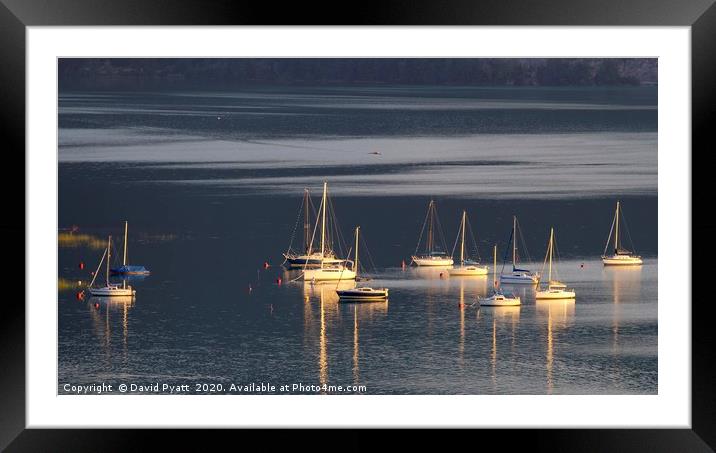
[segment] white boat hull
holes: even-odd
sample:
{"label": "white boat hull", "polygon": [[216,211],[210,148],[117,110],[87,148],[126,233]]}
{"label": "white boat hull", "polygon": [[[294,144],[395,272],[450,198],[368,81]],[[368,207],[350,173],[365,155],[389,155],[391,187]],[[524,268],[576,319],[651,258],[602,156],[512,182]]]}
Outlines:
{"label": "white boat hull", "polygon": [[537,284],[539,280],[539,276],[534,274],[520,273],[515,273],[511,274],[505,274],[500,276],[500,284],[528,284],[532,285]]}
{"label": "white boat hull", "polygon": [[486,266],[466,266],[447,270],[450,276],[486,276],[489,272],[489,268]]}
{"label": "white boat hull", "polygon": [[436,257],[419,257],[413,256],[412,261],[418,266],[451,266],[454,264],[454,260],[452,258]]}
{"label": "white boat hull", "polygon": [[479,301],[480,306],[517,306],[521,305],[521,301],[520,297],[511,297],[500,294],[492,294],[494,295],[484,298],[480,298]]}
{"label": "white boat hull", "polygon": [[320,269],[308,269],[303,272],[303,281],[327,281],[350,280],[355,280],[356,274],[353,270],[345,268],[324,268]]}
{"label": "white boat hull", "polygon": [[641,257],[637,256],[627,255],[614,255],[612,256],[603,256],[602,259],[604,265],[642,265],[643,261]]}
{"label": "white boat hull", "polygon": [[89,293],[93,296],[110,297],[131,297],[136,295],[136,290],[130,287],[126,288],[116,287],[109,286],[111,287],[95,288],[88,288]]}
{"label": "white boat hull", "polygon": [[575,299],[576,295],[575,291],[569,290],[547,290],[543,291],[536,291],[535,298],[539,300],[548,300],[571,299]]}

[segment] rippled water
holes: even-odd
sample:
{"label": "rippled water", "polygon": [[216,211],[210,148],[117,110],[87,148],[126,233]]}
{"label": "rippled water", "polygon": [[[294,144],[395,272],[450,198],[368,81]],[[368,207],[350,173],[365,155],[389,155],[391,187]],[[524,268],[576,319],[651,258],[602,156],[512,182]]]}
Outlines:
{"label": "rippled water", "polygon": [[[516,89],[406,88],[255,89],[234,93],[62,93],[59,100],[59,227],[75,226],[93,238],[120,237],[123,220],[130,220],[129,262],[149,266],[153,275],[136,282],[137,298],[130,304],[76,300],[73,282],[86,279],[101,257],[101,250],[82,246],[59,248],[59,394],[65,383],[204,383],[291,382],[365,385],[367,393],[430,394],[657,393],[657,161],[655,88]],[[519,216],[529,253],[540,268],[550,226],[556,227],[562,278],[577,290],[577,303],[535,302],[531,289],[522,289],[523,305],[515,309],[469,306],[490,288],[490,278],[440,278],[440,270],[400,269],[399,264],[414,251],[429,197],[435,197],[449,249],[453,246],[461,209],[468,209],[483,259],[489,262],[492,244],[504,251],[513,213]],[[315,287],[294,283],[277,267],[291,238],[304,186],[311,188],[317,198],[321,181],[328,180],[345,238],[360,223],[375,267],[373,284],[390,286],[390,302],[364,305],[338,304],[333,285]],[[617,197],[622,200],[635,248],[648,259],[641,269],[605,269],[596,258],[602,253]]]}

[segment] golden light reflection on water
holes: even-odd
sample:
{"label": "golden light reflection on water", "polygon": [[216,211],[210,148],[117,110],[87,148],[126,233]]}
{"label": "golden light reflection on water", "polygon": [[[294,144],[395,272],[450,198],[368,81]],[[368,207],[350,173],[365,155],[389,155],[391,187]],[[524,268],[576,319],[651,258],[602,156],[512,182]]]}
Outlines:
{"label": "golden light reflection on water", "polygon": [[536,300],[537,317],[540,322],[546,322],[547,331],[546,338],[546,357],[545,361],[546,375],[546,390],[548,394],[552,393],[554,387],[553,374],[555,351],[555,335],[558,331],[570,327],[574,322],[575,307],[576,303],[574,299],[566,299],[562,300]]}
{"label": "golden light reflection on water", "polygon": [[353,347],[353,376],[354,384],[358,386],[359,380],[359,352],[358,313],[358,307],[354,305],[354,324]]}
{"label": "golden light reflection on water", "polygon": [[464,357],[465,335],[465,302],[464,285],[464,281],[461,281],[460,286],[459,308],[460,314],[460,328],[459,353],[459,361],[461,368],[464,367]]}
{"label": "golden light reflection on water", "polygon": [[[107,358],[109,359],[111,351],[110,350],[112,339],[112,319],[115,319],[111,312],[121,312],[122,339],[123,355],[126,361],[128,354],[128,346],[129,324],[128,312],[135,305],[135,298],[92,297],[88,299],[87,304],[93,323],[93,331],[104,351]],[[94,304],[98,304],[97,308]]]}
{"label": "golden light reflection on water", "polygon": [[[319,288],[320,294],[320,329],[319,352],[319,381],[322,386],[328,383],[328,365],[327,350],[326,327],[325,312],[324,291],[324,287]],[[326,393],[322,391],[321,393]]]}
{"label": "golden light reflection on water", "polygon": [[614,306],[613,310],[612,325],[612,354],[619,354],[619,334],[621,315],[621,301],[626,295],[629,299],[636,300],[641,300],[641,292],[642,266],[607,266],[604,269],[606,279],[611,279]]}
{"label": "golden light reflection on water", "polygon": [[511,336],[511,349],[514,350],[516,338],[516,331],[520,320],[521,306],[505,306],[501,307],[483,307],[478,310],[478,320],[480,315],[488,318],[492,316],[492,339],[490,360],[491,364],[491,375],[494,392],[498,391],[496,367],[498,360],[497,329],[499,325],[509,325]]}

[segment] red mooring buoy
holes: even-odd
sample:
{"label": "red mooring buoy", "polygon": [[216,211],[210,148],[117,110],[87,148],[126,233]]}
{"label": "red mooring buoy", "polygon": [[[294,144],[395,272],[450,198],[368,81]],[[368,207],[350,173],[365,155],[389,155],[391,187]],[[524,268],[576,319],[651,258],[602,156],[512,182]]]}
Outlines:
{"label": "red mooring buoy", "polygon": [[84,264],[85,263],[81,261],[79,264],[79,269],[82,270],[83,270],[85,266]]}
{"label": "red mooring buoy", "polygon": [[271,265],[267,262],[269,261],[265,261],[263,264],[264,269],[268,269],[270,266]]}
{"label": "red mooring buoy", "polygon": [[278,285],[281,285],[282,284],[282,280],[281,277],[278,277],[276,281]]}

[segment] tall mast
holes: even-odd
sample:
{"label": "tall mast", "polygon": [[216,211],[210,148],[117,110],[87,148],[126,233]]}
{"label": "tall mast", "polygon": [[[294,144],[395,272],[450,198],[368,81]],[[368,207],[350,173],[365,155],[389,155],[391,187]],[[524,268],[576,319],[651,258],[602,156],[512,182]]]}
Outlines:
{"label": "tall mast", "polygon": [[304,250],[309,256],[311,253],[311,249],[310,226],[310,214],[309,193],[309,189],[307,188],[305,189],[304,200],[305,205],[304,210]]}
{"label": "tall mast", "polygon": [[497,256],[497,246],[495,243],[493,251],[493,287],[497,286],[496,272]]}
{"label": "tall mast", "polygon": [[516,233],[516,225],[517,223],[516,216],[513,216],[513,269],[515,268],[516,262],[516,244],[517,240]]}
{"label": "tall mast", "polygon": [[618,254],[619,246],[618,247],[619,235],[619,217],[620,205],[620,201],[617,201],[616,214],[615,213],[616,218],[616,222],[615,241],[615,254]]}
{"label": "tall mast", "polygon": [[126,266],[127,262],[127,241],[128,225],[128,221],[125,221],[124,243],[123,258],[123,266]]}
{"label": "tall mast", "polygon": [[322,260],[325,256],[325,238],[326,216],[326,209],[327,187],[327,182],[324,181],[322,201],[322,218],[321,241],[321,250]]}
{"label": "tall mast", "polygon": [[462,223],[461,229],[462,229],[461,247],[460,260],[461,264],[465,263],[464,262],[464,252],[465,236],[466,216],[466,212],[467,211],[463,210]]}
{"label": "tall mast", "polygon": [[432,199],[429,204],[429,225],[427,243],[427,249],[428,253],[433,253],[433,232],[434,210],[434,202]]}
{"label": "tall mast", "polygon": [[548,283],[552,280],[551,277],[552,266],[553,248],[553,228],[551,228],[550,233],[549,248],[548,252],[549,254],[549,266]]}
{"label": "tall mast", "polygon": [[359,234],[360,226],[357,226],[355,232],[355,264],[354,262],[355,268],[355,273],[357,278],[359,270],[359,264],[358,266],[359,260],[359,254],[358,250],[359,244]]}
{"label": "tall mast", "polygon": [[108,236],[107,256],[106,273],[106,285],[109,286],[109,269],[110,265],[111,247],[111,236],[112,235]]}

